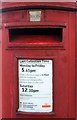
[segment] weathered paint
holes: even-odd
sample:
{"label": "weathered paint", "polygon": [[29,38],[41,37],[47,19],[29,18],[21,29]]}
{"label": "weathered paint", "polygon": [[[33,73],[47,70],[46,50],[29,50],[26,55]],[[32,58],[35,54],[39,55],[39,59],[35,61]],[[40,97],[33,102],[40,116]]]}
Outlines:
{"label": "weathered paint", "polygon": [[[2,50],[3,55],[2,57],[3,61],[2,62],[2,89],[3,101],[2,105],[3,113],[3,118],[24,118],[28,119],[29,118],[33,119],[36,118],[36,119],[45,118],[75,118],[75,105],[76,107],[75,100],[75,23],[76,25],[75,16],[75,12],[73,11],[66,11],[69,10],[76,10],[76,7],[74,3],[50,3],[52,4],[46,3],[16,3],[4,3],[3,6],[2,23],[3,21],[2,32],[2,41],[3,39]],[[18,59],[52,59],[54,62],[53,71],[53,91],[53,105],[53,112],[49,113],[31,113],[17,112],[18,106],[18,65],[17,63]],[[22,34],[18,34],[18,30],[15,35],[15,33],[11,32],[11,37],[9,37],[9,33],[10,33],[8,29],[23,29],[23,28],[30,29],[28,28],[35,30],[32,28],[39,29],[44,29],[44,30],[48,28],[54,30],[52,29],[56,29],[56,31],[51,34],[48,35],[47,33],[45,34],[36,35],[32,33],[32,36],[28,34],[26,36]],[[32,10],[32,6],[34,10],[35,9],[40,10],[42,11],[41,16],[41,21],[35,22],[30,22],[29,14],[29,10]],[[62,7],[60,6],[60,10],[55,10],[58,9],[60,4]],[[62,34],[62,37],[59,35]],[[18,9],[23,8],[20,10]]]}

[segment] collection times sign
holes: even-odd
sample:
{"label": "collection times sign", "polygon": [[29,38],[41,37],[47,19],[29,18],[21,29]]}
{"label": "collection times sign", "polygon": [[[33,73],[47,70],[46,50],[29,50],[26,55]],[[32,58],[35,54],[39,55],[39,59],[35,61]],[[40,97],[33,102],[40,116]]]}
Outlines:
{"label": "collection times sign", "polygon": [[18,70],[19,86],[19,107],[18,111],[27,112],[52,112],[53,106],[52,87],[53,87],[52,84],[52,67],[53,61],[51,60],[39,60],[23,59],[19,59],[18,62]]}

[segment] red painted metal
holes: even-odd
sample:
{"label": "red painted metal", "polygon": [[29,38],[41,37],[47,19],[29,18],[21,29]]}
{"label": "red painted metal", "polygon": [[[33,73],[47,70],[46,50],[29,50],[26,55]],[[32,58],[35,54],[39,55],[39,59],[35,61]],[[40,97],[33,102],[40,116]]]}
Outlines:
{"label": "red painted metal", "polygon": [[[77,120],[77,51],[76,54],[76,59],[75,57],[76,67],[75,68],[76,72],[74,73],[76,73],[75,78],[76,76],[76,120]],[[76,24],[76,43],[75,41],[76,47],[76,51],[77,49],[77,21]],[[76,13],[76,22],[77,20],[77,11]],[[77,7],[77,3],[76,1],[76,5]]]}
{"label": "red painted metal", "polygon": [[0,14],[0,120],[2,117],[2,26],[1,28],[2,24],[2,20],[1,13]]}
{"label": "red painted metal", "polygon": [[30,8],[30,7],[34,8],[38,8],[42,7],[43,8],[48,8],[46,7],[50,8],[61,9],[66,9],[64,10],[69,9],[77,9],[76,6],[76,2],[40,2],[37,0],[34,1],[36,2],[27,2],[27,5],[26,2],[3,2],[2,4],[2,8],[5,10],[9,10],[21,8]]}
{"label": "red painted metal", "polygon": [[[2,105],[2,117],[5,118],[25,118],[26,120],[31,117],[31,120],[35,118],[37,119],[41,119],[48,118],[46,119],[59,118],[74,118],[76,117],[75,112],[76,114],[75,93],[75,88],[76,90],[75,83],[75,35],[76,37],[75,30],[76,20],[75,16],[76,14],[75,12],[77,8],[76,7],[76,3],[28,3],[24,3],[20,2],[22,3],[3,3],[3,7],[2,20],[3,24],[2,29],[2,41],[3,39],[2,50],[3,55],[2,58],[2,95],[3,100]],[[53,89],[54,108],[52,113],[29,113],[19,112],[17,111],[18,105],[18,74],[17,61],[19,58],[34,59],[53,59],[54,63],[54,70],[53,81],[54,87],[53,85],[54,91]],[[40,29],[44,28],[45,29],[49,28],[62,29],[62,33],[60,32],[62,35],[61,41],[59,41],[59,36],[56,31],[57,40],[55,36],[53,37],[53,41],[50,41],[50,37],[48,36],[47,35],[47,39],[44,45],[44,40],[46,39],[46,35],[41,36],[40,34],[37,43],[36,38],[37,40],[36,34],[32,39],[29,34],[26,40],[30,40],[32,41],[23,43],[23,39],[22,41],[21,36],[24,40],[24,37],[19,35],[15,36],[14,38],[9,35],[10,34],[9,29],[23,29],[23,28],[27,29],[31,29],[36,28],[34,29],[40,28]],[[29,19],[29,13],[28,15],[29,10],[31,10],[36,9],[37,7],[37,10],[42,10],[42,18],[40,22],[30,22]],[[36,40],[33,42],[34,38]],[[61,10],[55,10],[57,9],[56,8]]]}

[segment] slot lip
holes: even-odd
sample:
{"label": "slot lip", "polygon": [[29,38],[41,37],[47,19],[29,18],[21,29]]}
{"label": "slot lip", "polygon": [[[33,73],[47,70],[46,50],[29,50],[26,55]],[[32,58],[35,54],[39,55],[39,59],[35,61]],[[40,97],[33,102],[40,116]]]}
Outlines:
{"label": "slot lip", "polygon": [[64,44],[62,43],[58,43],[51,45],[53,44],[40,44],[42,45],[38,44],[34,44],[30,45],[30,44],[25,45],[25,44],[22,45],[21,43],[17,45],[15,44],[9,43],[6,49],[8,50],[11,49],[52,49],[56,50],[57,49],[61,49],[65,50]]}
{"label": "slot lip", "polygon": [[66,28],[67,24],[66,22],[55,22],[51,21],[53,22],[38,22],[40,23],[36,22],[16,22],[8,23],[4,23],[4,27],[9,29],[9,28],[13,29],[11,28],[26,28],[24,27],[29,28],[34,28],[34,27],[38,28],[42,27],[45,28],[43,27],[52,28],[54,27],[55,29],[56,27],[61,28]]}
{"label": "slot lip", "polygon": [[[58,23],[57,21],[56,25],[54,22],[44,22],[46,23],[41,24],[43,23],[37,24],[38,23],[35,24],[34,22],[34,25],[29,24],[31,23],[24,25],[20,24],[19,26],[19,23],[16,27],[15,25],[17,24],[11,24],[13,23],[10,24],[6,23],[8,24],[4,24],[5,29],[6,33],[6,37],[7,35],[6,40],[7,44],[6,49],[65,49],[66,30],[67,27],[65,22],[61,23],[63,22]],[[21,43],[17,42],[10,42],[9,37],[9,29],[24,29],[25,28],[61,28],[62,30],[62,41],[61,42],[59,41],[55,43],[55,41],[50,43],[45,42],[47,43],[39,42],[41,43],[36,43],[36,42],[34,43],[30,42],[32,43],[23,43],[19,42]]]}

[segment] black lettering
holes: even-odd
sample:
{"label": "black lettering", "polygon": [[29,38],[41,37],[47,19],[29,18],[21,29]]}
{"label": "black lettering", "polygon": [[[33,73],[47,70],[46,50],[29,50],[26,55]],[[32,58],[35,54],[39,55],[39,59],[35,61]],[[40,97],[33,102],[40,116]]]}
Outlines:
{"label": "black lettering", "polygon": [[24,68],[22,68],[22,72],[24,72]]}

